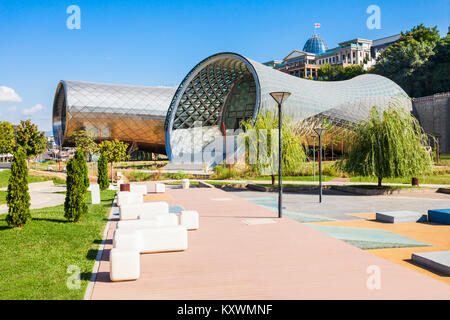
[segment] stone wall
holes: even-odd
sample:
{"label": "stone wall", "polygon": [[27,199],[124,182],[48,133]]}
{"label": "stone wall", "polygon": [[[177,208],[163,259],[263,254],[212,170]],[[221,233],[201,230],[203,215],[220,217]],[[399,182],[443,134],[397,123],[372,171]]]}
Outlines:
{"label": "stone wall", "polygon": [[450,92],[446,92],[429,96],[417,98],[413,98],[412,102],[413,108],[413,114],[417,117],[425,131],[439,139],[439,142],[441,153],[450,154]]}

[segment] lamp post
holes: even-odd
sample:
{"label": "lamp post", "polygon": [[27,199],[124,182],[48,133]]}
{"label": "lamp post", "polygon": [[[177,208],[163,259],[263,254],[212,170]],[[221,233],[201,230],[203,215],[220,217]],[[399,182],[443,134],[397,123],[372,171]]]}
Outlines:
{"label": "lamp post", "polygon": [[315,173],[315,142],[316,136],[314,135],[312,136],[313,140],[313,174],[314,178],[313,181],[315,181],[315,176],[316,178]]}
{"label": "lamp post", "polygon": [[281,107],[283,102],[290,96],[291,92],[271,92],[270,94],[275,101],[277,102],[278,106],[279,128],[278,127],[279,134],[279,138],[278,169],[278,189],[279,193],[278,206],[278,217],[281,218],[282,216],[282,111]]}
{"label": "lamp post", "polygon": [[319,138],[319,203],[323,202],[322,201],[322,157],[322,140],[321,138],[324,133],[325,133],[326,130],[327,129],[318,127],[319,128],[315,128],[314,130],[317,134]]}

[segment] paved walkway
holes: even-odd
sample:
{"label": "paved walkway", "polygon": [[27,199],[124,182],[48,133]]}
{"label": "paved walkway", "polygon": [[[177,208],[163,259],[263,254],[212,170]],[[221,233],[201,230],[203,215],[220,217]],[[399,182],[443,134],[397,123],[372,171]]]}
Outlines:
{"label": "paved walkway", "polygon": [[[60,194],[55,192],[65,192],[66,190],[65,185],[54,185],[52,181],[44,181],[46,182],[29,183],[30,204],[31,202],[30,209],[38,209],[63,204],[65,199],[65,194]],[[6,204],[4,205],[0,205],[0,214],[8,212],[8,208]],[[0,190],[5,191],[8,189],[6,188],[1,188]]]}
{"label": "paved walkway", "polygon": [[[109,252],[116,221],[111,223],[91,299],[449,299],[450,287],[446,284],[373,255],[288,218],[277,219],[273,212],[236,196],[217,189],[192,188],[187,190],[175,189],[166,191],[173,198],[167,202],[171,205],[179,205],[189,210],[197,210],[200,214],[200,229],[189,233],[189,249],[183,252],[148,254],[141,254],[141,276],[139,280],[126,282],[109,282]],[[371,265],[380,271],[380,289],[369,289],[367,283],[370,276],[367,271]],[[241,220],[256,219],[272,218],[275,223],[248,225]]]}
{"label": "paved walkway", "polygon": [[[427,197],[427,194],[416,193],[408,196],[404,195],[400,196],[372,196],[358,195],[329,191],[325,191],[323,197],[323,202],[319,204],[319,198],[317,194],[313,193],[283,193],[283,205],[289,211],[318,215],[340,220],[353,220],[358,218],[349,214],[387,211],[406,210],[415,211],[425,213],[430,209],[441,208],[450,208],[450,194],[433,194],[434,198]],[[278,194],[271,192],[245,191],[229,191],[226,193],[236,195],[243,198],[272,198],[274,202],[277,203]]]}

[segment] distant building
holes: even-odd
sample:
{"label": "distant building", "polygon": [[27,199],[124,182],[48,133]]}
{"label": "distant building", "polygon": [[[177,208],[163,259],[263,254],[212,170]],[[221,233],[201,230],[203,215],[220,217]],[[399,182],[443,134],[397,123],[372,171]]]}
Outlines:
{"label": "distant building", "polygon": [[328,49],[324,40],[316,34],[315,34],[307,40],[302,51],[298,50],[293,51],[281,61],[277,60],[271,60],[262,64],[297,77],[318,79],[318,70],[322,65],[329,64],[333,66],[340,65],[344,67],[351,65],[360,65],[366,70],[374,65],[379,54],[391,44],[400,39],[400,34],[375,40],[370,40],[359,38],[341,42],[337,48]]}

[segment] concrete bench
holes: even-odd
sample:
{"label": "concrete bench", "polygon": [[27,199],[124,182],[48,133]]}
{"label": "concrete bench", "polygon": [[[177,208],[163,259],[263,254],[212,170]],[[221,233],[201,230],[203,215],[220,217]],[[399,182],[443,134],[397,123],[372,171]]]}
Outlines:
{"label": "concrete bench", "polygon": [[450,277],[450,251],[439,251],[435,252],[412,253],[412,261],[420,265],[427,267],[431,269],[442,273]]}
{"label": "concrete bench", "polygon": [[147,194],[147,185],[143,184],[130,184],[130,192],[136,193]]}
{"label": "concrete bench", "polygon": [[182,226],[168,226],[166,227],[156,227],[133,230],[121,229],[116,229],[114,233],[113,244],[114,248],[133,251],[137,249],[141,253],[147,253],[166,252],[186,250],[188,248],[187,229]]}
{"label": "concrete bench", "polygon": [[379,221],[389,223],[393,223],[414,222],[420,222],[425,221],[427,220],[427,216],[418,212],[410,211],[393,211],[389,212],[377,212],[376,215],[376,220]]}
{"label": "concrete bench", "polygon": [[143,203],[143,195],[138,193],[134,193],[123,191],[119,191],[118,193],[117,202],[118,206],[124,205],[127,204],[136,204]]}
{"label": "concrete bench", "polygon": [[164,193],[165,191],[165,184],[161,183],[155,183],[155,192],[158,193]]}
{"label": "concrete bench", "polygon": [[[142,219],[153,217],[158,215],[162,215],[169,214],[169,206],[167,202],[160,201],[158,202],[151,202],[128,204],[124,204],[119,206],[119,216],[120,220],[134,220],[138,218],[138,215]],[[142,194],[135,194],[141,196],[142,198]]]}
{"label": "concrete bench", "polygon": [[122,249],[116,248],[112,248],[110,252],[110,277],[111,281],[116,281],[137,280],[140,275],[140,255],[138,250]]}
{"label": "concrete bench", "polygon": [[428,210],[428,221],[441,224],[450,225],[450,209],[435,209],[431,210]]}
{"label": "concrete bench", "polygon": [[175,226],[179,225],[179,220],[177,214],[163,214],[165,215],[160,215],[149,217],[146,219],[142,219],[138,216],[138,220],[123,220],[118,222],[115,229],[121,229],[134,230],[146,228],[150,227],[167,226]]}
{"label": "concrete bench", "polygon": [[189,210],[185,210],[181,212],[180,217],[180,225],[184,226],[185,227],[189,230],[195,230],[199,228],[199,215],[197,211]]}

